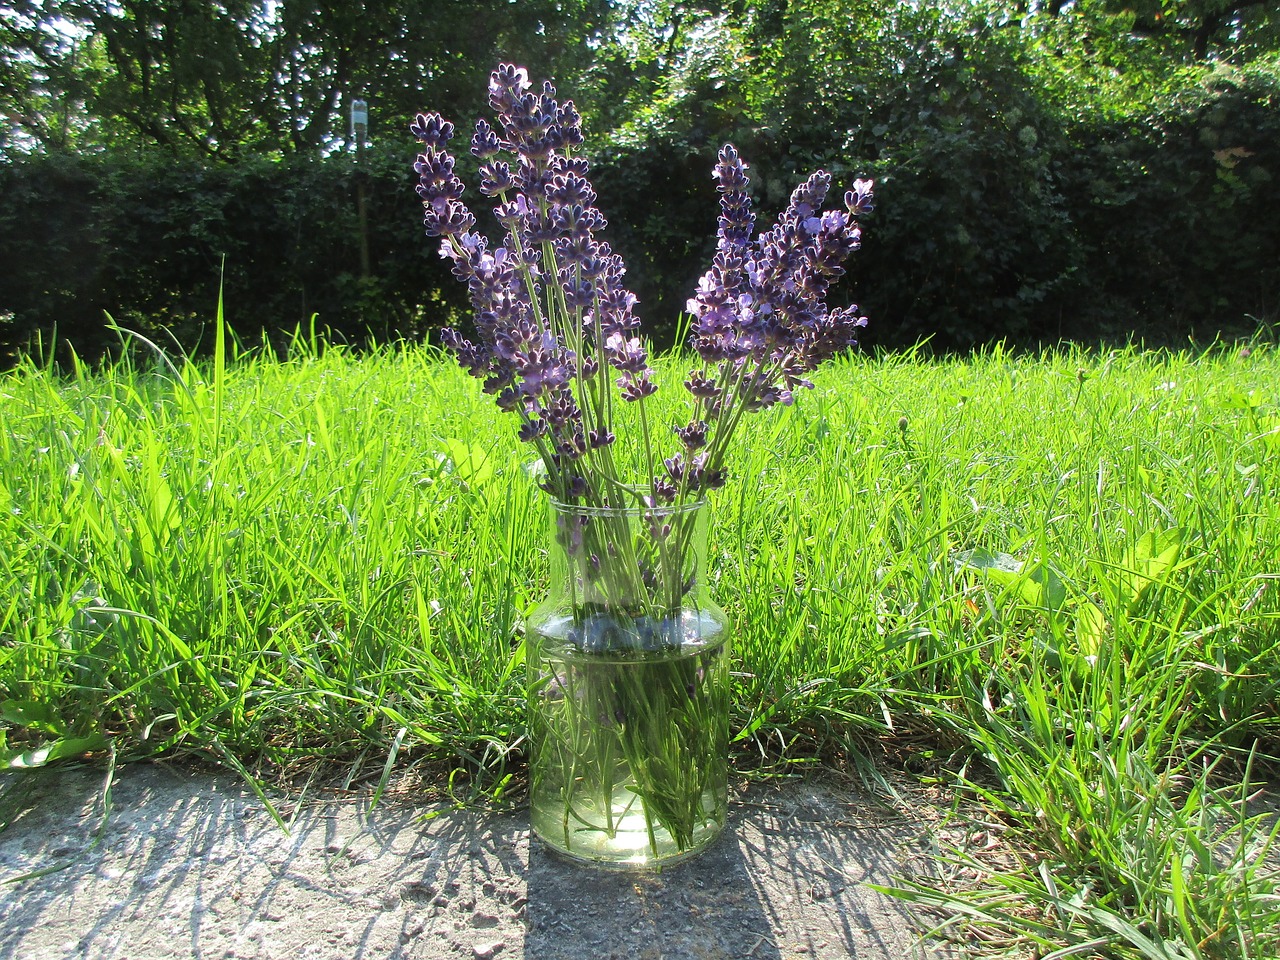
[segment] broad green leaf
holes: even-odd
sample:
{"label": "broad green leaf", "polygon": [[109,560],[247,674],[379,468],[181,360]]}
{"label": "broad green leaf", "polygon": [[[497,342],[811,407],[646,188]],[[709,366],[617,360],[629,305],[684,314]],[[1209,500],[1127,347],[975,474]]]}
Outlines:
{"label": "broad green leaf", "polygon": [[1076,612],[1076,632],[1077,644],[1080,654],[1085,657],[1096,657],[1106,634],[1107,624],[1104,614],[1098,606],[1090,601],[1084,601]]}
{"label": "broad green leaf", "polygon": [[957,569],[972,569],[996,576],[1004,582],[1010,582],[1022,574],[1022,563],[1014,556],[1003,553],[994,553],[981,547],[957,553],[954,563]]}
{"label": "broad green leaf", "polygon": [[1025,600],[1037,606],[1044,606],[1051,610],[1058,610],[1066,600],[1066,587],[1052,567],[1046,564],[1040,564],[1030,570],[1026,575],[1026,579],[1019,587],[1020,592]]}
{"label": "broad green leaf", "polygon": [[1158,530],[1145,533],[1126,556],[1120,578],[1125,593],[1121,598],[1131,609],[1150,585],[1166,576],[1178,561],[1184,532],[1181,528],[1172,528],[1162,531]]}
{"label": "broad green leaf", "polygon": [[477,486],[482,484],[492,477],[494,471],[485,448],[478,444],[469,444],[457,439],[446,439],[445,444],[449,458],[452,462],[454,474],[461,480],[470,485]]}
{"label": "broad green leaf", "polygon": [[86,753],[106,749],[110,744],[109,738],[100,734],[95,734],[85,737],[60,739],[41,747],[19,752],[12,752],[4,758],[4,765],[12,770],[40,768],[51,762],[62,759],[77,758]]}
{"label": "broad green leaf", "polygon": [[994,553],[981,547],[956,554],[955,563],[957,569],[969,569],[978,571],[998,583],[1009,585],[1026,604],[1055,610],[1066,601],[1066,588],[1058,574],[1048,564],[1038,564],[1030,568],[1013,556],[1005,553]]}
{"label": "broad green leaf", "polygon": [[0,703],[0,719],[17,726],[41,731],[50,734],[59,735],[64,732],[64,725],[51,704],[32,701],[24,701],[8,700]]}
{"label": "broad green leaf", "polygon": [[1264,397],[1256,390],[1251,389],[1246,393],[1237,388],[1231,388],[1224,391],[1221,396],[1223,405],[1229,409],[1256,409],[1264,403]]}
{"label": "broad green leaf", "polygon": [[[1263,425],[1266,431],[1262,434],[1262,439],[1268,450],[1280,450],[1280,415],[1267,418]],[[0,506],[3,506],[3,495],[2,488],[0,488]]]}

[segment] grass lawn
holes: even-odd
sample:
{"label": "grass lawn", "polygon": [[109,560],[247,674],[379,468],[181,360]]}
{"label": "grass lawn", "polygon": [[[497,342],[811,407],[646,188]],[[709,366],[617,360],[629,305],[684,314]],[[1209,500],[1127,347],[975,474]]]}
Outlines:
{"label": "grass lawn", "polygon": [[[825,367],[794,407],[768,410],[747,427],[726,488],[713,496],[712,590],[735,624],[734,761],[743,770],[837,759],[873,773],[893,763],[980,800],[1015,848],[1030,851],[1019,869],[995,870],[957,851],[969,882],[900,891],[965,915],[1011,942],[1039,943],[1043,956],[1274,957],[1280,954],[1280,881],[1264,867],[1273,826],[1246,813],[1246,801],[1280,754],[1280,351],[1263,343],[1196,354],[1128,350],[1019,356],[995,349],[967,359],[853,358]],[[335,349],[198,366],[140,351],[109,369],[59,377],[31,365],[0,376],[0,741],[11,767],[82,756],[206,755],[263,778],[319,759],[367,778],[415,759],[463,769],[475,789],[499,795],[519,784],[525,697],[521,615],[546,589],[543,498],[523,466],[532,457],[476,382],[429,350],[387,351],[359,358]],[[678,422],[684,365],[666,357],[653,422]]]}

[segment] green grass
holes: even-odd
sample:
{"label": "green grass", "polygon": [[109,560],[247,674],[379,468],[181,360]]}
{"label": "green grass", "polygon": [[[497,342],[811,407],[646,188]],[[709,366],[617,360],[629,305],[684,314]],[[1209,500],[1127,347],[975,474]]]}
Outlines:
{"label": "green grass", "polygon": [[[930,883],[897,891],[967,918],[993,944],[1035,945],[1045,956],[1274,957],[1280,953],[1280,899],[1264,862],[1273,833],[1246,809],[1252,776],[1280,753],[1280,352],[1257,343],[1249,356],[1225,348],[1198,355],[1128,351],[1017,356],[995,349],[966,360],[850,359],[822,371],[794,408],[767,411],[745,429],[730,484],[713,503],[711,588],[735,624],[734,731],[739,765],[879,751],[980,799],[1022,862],[999,868],[958,850]],[[163,751],[197,753],[263,773],[322,759],[372,780],[393,763],[418,758],[462,767],[491,794],[506,789],[524,733],[521,615],[545,591],[544,509],[511,426],[470,378],[427,351],[386,351],[358,359],[337,349],[200,367],[140,350],[112,368],[59,377],[30,364],[0,378],[0,692],[6,760],[15,768],[93,752],[131,758]],[[657,422],[678,420],[682,366],[662,362]]]}

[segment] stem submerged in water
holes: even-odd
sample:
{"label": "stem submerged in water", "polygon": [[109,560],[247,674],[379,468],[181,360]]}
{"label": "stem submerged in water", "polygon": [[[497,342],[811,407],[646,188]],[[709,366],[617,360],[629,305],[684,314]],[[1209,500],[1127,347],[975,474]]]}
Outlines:
{"label": "stem submerged in water", "polygon": [[554,504],[553,595],[529,617],[529,646],[532,803],[534,830],[554,848],[579,859],[627,864],[658,864],[700,850],[722,830],[726,814],[729,652],[724,615],[706,595],[701,572],[705,554],[705,523],[695,510],[602,509]]}

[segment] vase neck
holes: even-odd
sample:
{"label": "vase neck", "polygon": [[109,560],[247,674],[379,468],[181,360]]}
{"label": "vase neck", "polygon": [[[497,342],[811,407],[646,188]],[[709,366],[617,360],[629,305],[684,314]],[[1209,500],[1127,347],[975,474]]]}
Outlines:
{"label": "vase neck", "polygon": [[549,548],[553,593],[578,616],[600,611],[616,616],[659,618],[683,607],[697,606],[702,597],[706,550],[706,510],[703,502],[676,508],[618,508],[573,505],[551,502],[551,541]]}

